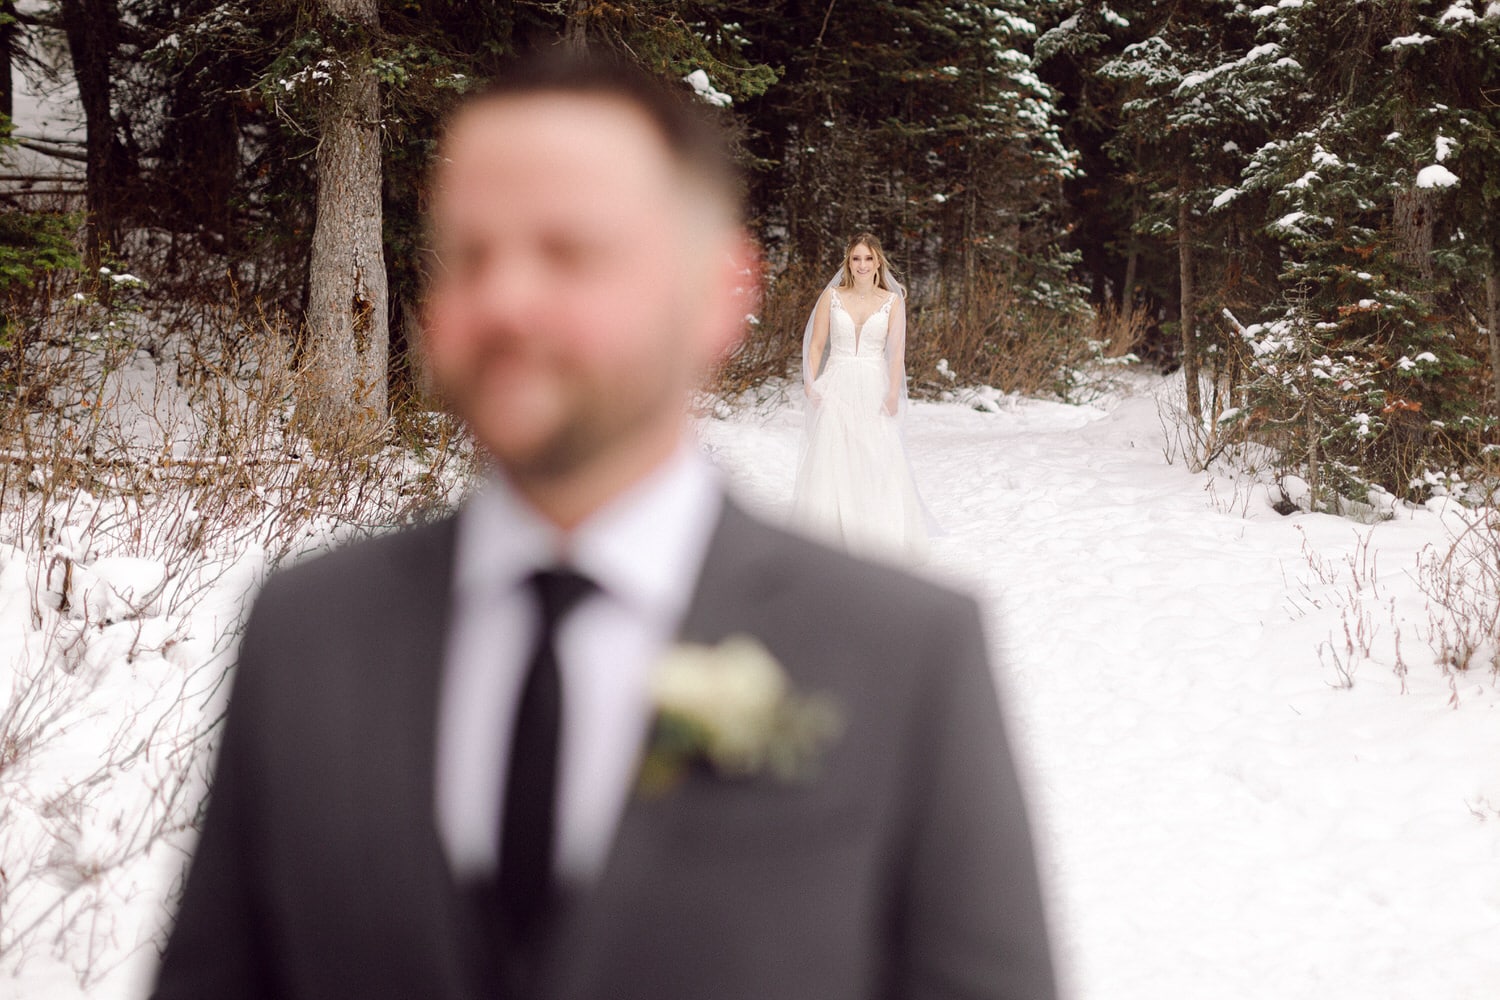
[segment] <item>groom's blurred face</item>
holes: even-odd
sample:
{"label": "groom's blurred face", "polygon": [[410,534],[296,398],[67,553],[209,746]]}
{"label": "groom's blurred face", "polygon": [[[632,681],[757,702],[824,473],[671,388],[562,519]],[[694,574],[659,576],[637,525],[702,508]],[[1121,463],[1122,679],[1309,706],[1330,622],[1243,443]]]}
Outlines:
{"label": "groom's blurred face", "polygon": [[436,257],[425,315],[425,355],[439,390],[506,470],[519,479],[569,475],[620,450],[680,438],[689,394],[706,369],[734,343],[745,310],[739,293],[747,249],[726,199],[693,182],[647,115],[622,97],[548,92],[486,99],[460,113],[445,137],[435,177],[431,223]]}

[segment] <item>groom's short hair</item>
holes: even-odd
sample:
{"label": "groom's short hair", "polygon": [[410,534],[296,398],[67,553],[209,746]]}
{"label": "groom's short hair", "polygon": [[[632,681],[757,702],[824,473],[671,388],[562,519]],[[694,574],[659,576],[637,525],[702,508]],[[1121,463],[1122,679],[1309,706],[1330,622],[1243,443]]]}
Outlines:
{"label": "groom's short hair", "polygon": [[613,56],[572,54],[553,49],[512,62],[462,102],[449,121],[456,120],[466,110],[509,98],[554,94],[618,99],[644,114],[677,166],[717,197],[738,217],[743,208],[744,186],[742,175],[730,147],[727,130],[703,100],[691,96],[685,85],[674,89],[639,67]]}

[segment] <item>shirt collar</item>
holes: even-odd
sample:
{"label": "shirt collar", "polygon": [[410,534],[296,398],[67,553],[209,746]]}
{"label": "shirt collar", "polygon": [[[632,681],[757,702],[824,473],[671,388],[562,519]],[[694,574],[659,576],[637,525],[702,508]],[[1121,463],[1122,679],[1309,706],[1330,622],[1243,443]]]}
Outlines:
{"label": "shirt collar", "polygon": [[685,613],[723,501],[718,473],[694,443],[685,441],[669,460],[565,535],[535,510],[498,474],[491,476],[460,511],[454,579],[460,595],[466,596],[514,588],[534,570],[566,560],[609,594],[649,615],[675,619]]}

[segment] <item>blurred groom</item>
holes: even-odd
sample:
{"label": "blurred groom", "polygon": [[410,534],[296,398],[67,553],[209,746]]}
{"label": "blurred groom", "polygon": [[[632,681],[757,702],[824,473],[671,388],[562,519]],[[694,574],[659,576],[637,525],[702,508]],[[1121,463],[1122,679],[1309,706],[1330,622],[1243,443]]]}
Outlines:
{"label": "blurred groom", "polygon": [[[730,500],[691,440],[688,397],[741,331],[756,257],[740,221],[739,183],[719,135],[692,105],[633,71],[609,64],[543,60],[525,64],[464,104],[446,127],[434,173],[425,353],[436,384],[493,459],[494,473],[454,517],[301,563],[268,581],[248,622],[202,832],[153,995],[160,1000],[263,998],[657,1000],[902,1000],[906,998],[1052,999],[1054,986],[1032,845],[973,601],[894,570],[861,563],[753,519]],[[685,676],[723,689],[667,731],[652,671],[685,642],[701,647]],[[813,725],[812,705],[834,706],[840,725]]]}

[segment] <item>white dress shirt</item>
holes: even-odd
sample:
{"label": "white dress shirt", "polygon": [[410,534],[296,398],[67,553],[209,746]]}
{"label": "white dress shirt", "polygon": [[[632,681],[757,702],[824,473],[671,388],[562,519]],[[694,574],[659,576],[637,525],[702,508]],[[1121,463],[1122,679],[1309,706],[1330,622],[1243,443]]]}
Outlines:
{"label": "white dress shirt", "polygon": [[563,690],[555,864],[559,879],[584,883],[600,875],[635,778],[638,753],[650,721],[648,673],[674,637],[687,610],[723,500],[716,471],[694,445],[685,443],[672,460],[564,536],[496,476],[461,509],[457,524],[453,602],[438,714],[435,809],[439,832],[453,873],[462,880],[486,877],[496,868],[505,774],[516,706],[540,615],[526,580],[536,569],[563,564],[576,568],[599,586],[564,618],[555,637]]}

